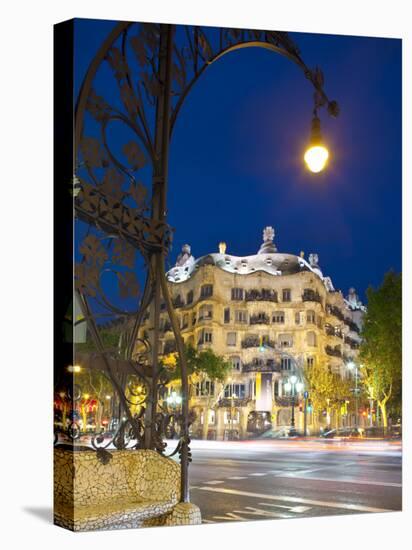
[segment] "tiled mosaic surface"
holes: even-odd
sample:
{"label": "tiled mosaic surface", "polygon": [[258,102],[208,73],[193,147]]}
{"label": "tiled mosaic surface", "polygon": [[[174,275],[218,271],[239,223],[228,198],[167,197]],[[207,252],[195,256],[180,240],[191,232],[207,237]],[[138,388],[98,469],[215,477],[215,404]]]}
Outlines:
{"label": "tiled mosaic surface", "polygon": [[54,458],[54,477],[55,499],[54,518],[57,525],[76,531],[130,528],[157,525],[171,525],[196,524],[201,522],[199,509],[193,505],[179,502],[180,494],[180,468],[177,463],[150,450],[132,451],[111,451],[112,458],[105,464],[101,464],[95,451],[79,451],[75,452],[56,448]]}

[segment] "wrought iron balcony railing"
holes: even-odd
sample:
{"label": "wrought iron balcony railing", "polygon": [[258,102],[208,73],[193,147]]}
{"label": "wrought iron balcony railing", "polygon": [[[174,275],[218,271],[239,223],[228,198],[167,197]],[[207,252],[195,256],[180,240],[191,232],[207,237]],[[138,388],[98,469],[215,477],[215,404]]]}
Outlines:
{"label": "wrought iron balcony railing", "polygon": [[258,324],[268,324],[270,323],[270,319],[268,315],[264,314],[259,314],[257,315],[252,315],[250,318],[249,322],[251,325]]}
{"label": "wrought iron balcony railing", "polygon": [[263,301],[278,302],[278,297],[277,292],[270,289],[264,289],[260,290],[256,289],[252,289],[245,292],[245,301]]}
{"label": "wrought iron balcony railing", "polygon": [[220,407],[229,407],[227,408],[236,407],[241,407],[249,405],[247,404],[252,400],[248,397],[243,397],[245,398],[222,398],[219,400],[217,405]]}
{"label": "wrought iron balcony railing", "polygon": [[276,363],[272,360],[268,360],[261,363],[256,362],[252,362],[242,365],[242,372],[281,372],[281,365],[278,363]]}
{"label": "wrought iron balcony railing", "polygon": [[260,343],[260,341],[258,337],[247,337],[243,339],[241,343],[241,347],[244,349],[254,347],[259,347]]}
{"label": "wrought iron balcony railing", "polygon": [[321,297],[318,292],[312,291],[307,291],[302,294],[302,301],[312,301],[320,303],[322,303],[322,301]]}
{"label": "wrought iron balcony railing", "polygon": [[358,349],[359,347],[359,342],[353,339],[348,336],[345,336],[345,340],[344,338],[345,343],[349,345],[351,348],[352,349]]}
{"label": "wrought iron balcony railing", "polygon": [[342,357],[342,353],[340,349],[336,347],[334,348],[330,346],[326,346],[325,349],[325,351],[328,355],[336,357]]}
{"label": "wrought iron balcony railing", "polygon": [[339,320],[344,321],[344,316],[340,309],[337,306],[328,304],[326,308],[328,313],[338,318]]}
{"label": "wrought iron balcony railing", "polygon": [[360,330],[358,326],[355,322],[350,319],[346,317],[345,319],[344,317],[344,323],[349,327],[351,331],[358,333],[360,333]]}

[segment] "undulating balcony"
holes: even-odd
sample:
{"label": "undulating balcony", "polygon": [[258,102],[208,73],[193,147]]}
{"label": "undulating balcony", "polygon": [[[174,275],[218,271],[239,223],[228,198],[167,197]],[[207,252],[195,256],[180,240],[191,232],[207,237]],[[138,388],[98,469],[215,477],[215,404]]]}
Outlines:
{"label": "undulating balcony", "polygon": [[268,315],[260,313],[260,314],[250,316],[250,320],[249,321],[250,325],[262,324],[266,324],[266,325],[270,323],[270,319]]}
{"label": "undulating balcony", "polygon": [[280,363],[277,363],[273,360],[270,359],[265,361],[253,361],[249,363],[243,364],[242,368],[242,372],[281,372],[281,368]]}
{"label": "undulating balcony", "polygon": [[314,291],[304,291],[302,295],[302,301],[307,302],[305,301],[310,301],[320,303],[321,305],[322,301],[321,297],[319,293]]}
{"label": "undulating balcony", "polygon": [[337,357],[342,357],[342,353],[339,347],[326,346],[325,348],[325,352],[330,356]]}
{"label": "undulating balcony", "polygon": [[269,289],[262,289],[260,290],[256,289],[252,289],[245,292],[245,301],[259,301],[278,302],[277,292]]}

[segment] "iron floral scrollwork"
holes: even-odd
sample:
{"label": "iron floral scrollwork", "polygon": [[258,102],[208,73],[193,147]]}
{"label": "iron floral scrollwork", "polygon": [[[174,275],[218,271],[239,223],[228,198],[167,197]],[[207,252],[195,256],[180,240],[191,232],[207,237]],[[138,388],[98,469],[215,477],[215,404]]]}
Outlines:
{"label": "iron floral scrollwork", "polygon": [[[101,372],[112,388],[113,397],[101,409],[109,407],[117,422],[91,436],[91,444],[105,461],[110,448],[153,448],[164,455],[166,447],[164,440],[172,426],[179,426],[179,440],[173,454],[179,453],[182,466],[182,500],[188,500],[187,466],[191,459],[189,434],[188,383],[182,338],[165,278],[164,261],[172,241],[172,231],[166,220],[166,192],[169,143],[177,117],[185,98],[207,67],[229,52],[246,47],[263,47],[285,56],[298,65],[314,87],[316,107],[327,106],[329,114],[336,116],[339,110],[335,101],[329,101],[323,89],[323,75],[318,68],[311,70],[305,65],[295,44],[285,32],[121,22],[113,29],[92,61],[82,84],[76,106],[73,192],[76,217],[76,237],[75,296],[82,313],[74,325],[87,324],[88,343],[75,345],[79,366],[86,372]],[[169,381],[160,361],[160,306],[162,299],[169,317],[181,368],[182,410],[171,414],[160,405],[159,394]],[[118,329],[122,333],[113,344],[111,332]],[[88,402],[84,395],[79,399],[84,409]],[[104,87],[100,76],[102,70],[106,75]],[[73,386],[75,374],[65,382]],[[56,389],[65,394],[60,380]],[[113,77],[108,85],[107,70]],[[143,327],[144,318],[148,321],[148,327]]]}

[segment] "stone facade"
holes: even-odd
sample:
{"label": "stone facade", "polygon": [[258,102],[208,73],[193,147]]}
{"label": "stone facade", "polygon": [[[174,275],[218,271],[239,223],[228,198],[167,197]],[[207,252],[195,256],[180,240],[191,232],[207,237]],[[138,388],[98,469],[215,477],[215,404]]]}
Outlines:
{"label": "stone facade", "polygon": [[[264,425],[282,426],[290,424],[290,396],[284,386],[292,373],[303,379],[303,370],[316,363],[321,364],[344,377],[348,375],[346,363],[356,358],[360,341],[359,335],[364,309],[352,288],[347,299],[334,288],[330,278],[324,276],[320,268],[318,254],[311,254],[306,261],[302,252],[300,256],[279,253],[273,242],[274,232],[270,227],[264,230],[264,241],[256,255],[240,257],[227,254],[225,243],[220,243],[218,252],[196,259],[192,256],[190,247],[186,244],[176,264],[168,273],[169,286],[185,342],[201,350],[209,347],[232,363],[233,368],[227,381],[223,385],[210,381],[198,381],[191,387],[190,407],[196,414],[192,436],[222,440],[230,436],[246,437],[255,431],[262,431]],[[165,312],[161,321],[162,333],[162,350],[165,355],[175,350],[173,334]],[[296,425],[302,428],[303,414],[296,409]],[[148,318],[143,328],[146,336],[151,337]],[[297,405],[302,400],[302,392],[296,396]],[[179,388],[169,388],[178,393]],[[309,414],[309,426],[313,421]]]}
{"label": "stone facade", "polygon": [[180,495],[180,466],[172,460],[161,456],[156,451],[146,450],[138,450],[110,451],[109,460],[102,463],[95,451],[73,451],[56,448],[54,452],[54,519],[56,524],[74,531],[102,530],[164,525],[191,524],[200,523],[200,511],[193,504],[190,510],[185,511],[179,503]]}

